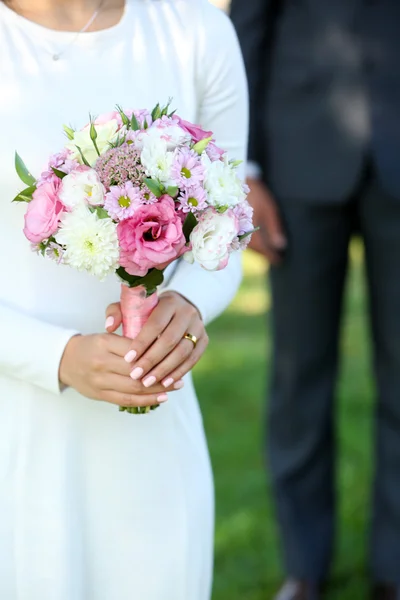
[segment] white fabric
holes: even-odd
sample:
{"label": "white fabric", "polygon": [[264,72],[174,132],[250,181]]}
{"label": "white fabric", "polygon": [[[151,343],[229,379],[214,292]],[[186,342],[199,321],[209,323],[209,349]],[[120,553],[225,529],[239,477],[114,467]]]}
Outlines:
{"label": "white fabric", "polygon": [[[117,103],[127,107],[150,107],[171,97],[181,116],[214,131],[218,142],[236,158],[244,160],[247,129],[247,101],[243,66],[233,28],[225,15],[202,0],[129,0],[121,22],[109,30],[81,35],[57,63],[50,56],[66,47],[72,34],[51,31],[22,18],[0,3],[0,185],[1,201],[0,242],[0,598],[6,600],[206,600],[210,597],[213,536],[213,484],[201,417],[190,376],[184,389],[171,395],[170,401],[148,416],[121,414],[113,405],[87,400],[71,389],[59,394],[58,367],[65,345],[76,330],[84,334],[103,331],[105,306],[119,298],[119,285],[113,277],[104,283],[34,255],[22,234],[24,206],[9,202],[21,187],[13,166],[13,155],[16,148],[34,174],[38,174],[49,156],[63,145],[62,123],[83,127],[89,115],[109,111]],[[167,285],[188,297],[199,308],[207,322],[218,315],[232,299],[241,277],[238,257],[223,272],[208,273],[182,262]]]}

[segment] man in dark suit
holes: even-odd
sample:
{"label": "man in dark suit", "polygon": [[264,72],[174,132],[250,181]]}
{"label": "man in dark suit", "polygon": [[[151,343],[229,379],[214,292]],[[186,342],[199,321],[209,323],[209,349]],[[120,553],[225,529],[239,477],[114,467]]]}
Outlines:
{"label": "man in dark suit", "polygon": [[251,105],[251,127],[249,147],[250,197],[261,232],[254,236],[254,247],[265,254],[272,262],[273,326],[274,354],[268,430],[269,458],[289,580],[278,596],[279,600],[318,600],[331,562],[335,513],[334,480],[335,447],[333,397],[337,368],[339,327],[350,237],[359,231],[365,244],[378,399],[376,422],[376,465],[370,562],[374,600],[400,600],[400,75],[400,0],[232,0],[231,15],[239,36],[248,73]]}

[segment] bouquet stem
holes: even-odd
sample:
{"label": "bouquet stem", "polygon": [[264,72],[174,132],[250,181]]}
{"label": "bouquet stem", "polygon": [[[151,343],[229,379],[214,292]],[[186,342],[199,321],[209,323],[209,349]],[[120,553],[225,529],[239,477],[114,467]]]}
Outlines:
{"label": "bouquet stem", "polygon": [[[124,336],[132,339],[136,338],[149,318],[152,312],[158,303],[158,297],[156,292],[148,296],[145,286],[129,287],[123,284],[121,286],[121,296],[122,328]],[[158,405],[146,407],[120,407],[121,412],[126,411],[133,414],[145,414],[158,407]]]}

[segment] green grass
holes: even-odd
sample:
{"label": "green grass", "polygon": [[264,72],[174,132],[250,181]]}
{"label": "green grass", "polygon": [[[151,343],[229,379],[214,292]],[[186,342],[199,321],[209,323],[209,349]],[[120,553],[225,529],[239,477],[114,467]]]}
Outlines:
{"label": "green grass", "polygon": [[[271,600],[282,580],[278,533],[275,520],[268,480],[263,463],[263,432],[270,346],[268,327],[269,294],[266,284],[266,270],[262,260],[249,252],[245,261],[245,279],[239,295],[229,310],[210,327],[211,346],[194,374],[201,401],[215,475],[217,500],[215,584],[213,600]],[[369,502],[372,471],[372,433],[373,391],[363,277],[361,246],[356,242],[351,249],[352,265],[348,280],[342,342],[342,367],[337,393],[339,451],[337,477],[339,504],[339,517],[336,554],[328,599],[333,600],[356,600],[365,598],[368,582],[365,565],[367,552]]]}

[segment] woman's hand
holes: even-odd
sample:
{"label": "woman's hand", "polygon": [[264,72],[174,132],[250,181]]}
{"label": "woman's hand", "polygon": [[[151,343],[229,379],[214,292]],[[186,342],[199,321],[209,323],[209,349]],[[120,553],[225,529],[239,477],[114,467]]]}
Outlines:
{"label": "woman's hand", "polygon": [[83,395],[89,398],[104,401],[124,407],[138,407],[155,405],[167,400],[166,388],[162,385],[154,386],[151,392],[145,388],[141,382],[133,380],[130,376],[131,366],[123,359],[131,347],[131,340],[120,336],[106,333],[98,335],[73,336],[66,346],[60,365],[59,378],[62,384],[73,388]]}
{"label": "woman's hand", "polygon": [[[208,337],[199,312],[190,302],[176,292],[166,292],[160,296],[159,302],[137,338],[132,341],[125,358],[130,363],[131,377],[135,380],[141,380],[145,388],[153,390],[153,386],[161,382],[164,388],[180,389],[183,385],[182,379],[184,375],[188,373],[200,359],[208,345]],[[108,306],[106,325],[108,331],[115,331],[121,323],[122,317],[119,303]],[[194,335],[198,339],[196,347],[192,341],[183,338],[187,333]]]}

